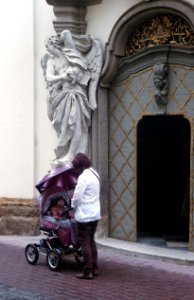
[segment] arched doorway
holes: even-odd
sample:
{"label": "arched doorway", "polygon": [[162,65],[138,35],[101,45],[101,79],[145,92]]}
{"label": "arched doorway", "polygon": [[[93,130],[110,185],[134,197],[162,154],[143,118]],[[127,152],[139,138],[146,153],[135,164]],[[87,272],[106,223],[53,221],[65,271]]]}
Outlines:
{"label": "arched doorway", "polygon": [[[147,116],[155,118],[170,118],[179,118],[183,121],[177,121],[185,131],[192,150],[193,138],[193,116],[194,106],[193,85],[194,63],[193,59],[194,47],[192,42],[194,33],[193,8],[189,5],[180,1],[172,0],[168,1],[163,0],[146,3],[140,3],[129,10],[118,20],[113,29],[106,50],[106,60],[102,74],[101,85],[109,88],[106,96],[107,102],[107,134],[108,154],[108,169],[107,173],[108,183],[107,203],[108,236],[115,238],[132,241],[138,241],[138,236],[142,229],[139,220],[139,211],[137,200],[139,191],[137,175],[138,169],[138,138],[139,122]],[[154,78],[155,74],[154,65],[168,65],[168,73],[166,80],[168,84],[167,99],[163,102],[166,110],[160,110],[160,106],[155,97],[156,88]],[[190,221],[186,221],[185,230],[183,223],[180,230],[175,229],[180,222],[174,222],[171,226],[170,220],[166,225],[171,227],[166,231],[159,227],[160,233],[175,234],[177,238],[183,233],[184,237],[188,242],[188,232],[190,232],[189,241],[189,248],[194,250],[193,199],[190,199]],[[189,182],[188,186],[190,198],[192,197],[194,184],[193,175],[193,149],[191,155],[187,155],[187,178]],[[188,32],[185,28],[189,28],[191,40],[183,42],[175,38],[182,36],[176,34],[177,30],[177,24],[185,24],[178,27],[183,30],[183,34]],[[153,29],[149,24],[156,25],[161,21],[162,26],[154,26],[157,35],[153,36]],[[185,142],[182,134],[183,139],[175,142],[175,146]],[[166,147],[171,141],[170,137],[165,143]],[[106,101],[101,101],[101,111],[103,106]],[[164,34],[158,34],[158,27]],[[146,38],[142,43],[142,36]],[[173,212],[172,205],[169,209]],[[146,44],[149,39],[150,45]],[[182,200],[178,199],[179,205]],[[171,39],[166,39],[167,35]],[[172,179],[169,176],[168,181]],[[138,32],[135,34],[136,28]],[[190,146],[186,148],[190,150]]]}
{"label": "arched doorway", "polygon": [[137,233],[139,238],[146,237],[163,237],[168,240],[183,241],[188,241],[189,237],[189,192],[190,166],[190,123],[183,116],[179,115],[165,116],[167,115],[157,116],[145,116],[139,121],[137,131]]}

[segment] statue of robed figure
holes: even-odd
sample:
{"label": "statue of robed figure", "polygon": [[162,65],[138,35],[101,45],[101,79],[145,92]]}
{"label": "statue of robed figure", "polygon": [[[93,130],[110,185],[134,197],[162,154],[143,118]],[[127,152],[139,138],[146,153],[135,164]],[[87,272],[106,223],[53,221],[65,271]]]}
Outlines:
{"label": "statue of robed figure", "polygon": [[55,154],[54,165],[61,165],[72,160],[78,151],[87,154],[88,150],[88,133],[91,122],[91,112],[97,108],[97,98],[96,93],[103,61],[103,51],[101,43],[97,38],[85,35],[73,36],[69,30],[65,30],[58,36],[50,36],[46,41],[45,46],[47,51],[41,60],[41,64],[47,86],[48,97],[47,98],[47,106],[48,116],[58,136],[58,143],[55,149]]}

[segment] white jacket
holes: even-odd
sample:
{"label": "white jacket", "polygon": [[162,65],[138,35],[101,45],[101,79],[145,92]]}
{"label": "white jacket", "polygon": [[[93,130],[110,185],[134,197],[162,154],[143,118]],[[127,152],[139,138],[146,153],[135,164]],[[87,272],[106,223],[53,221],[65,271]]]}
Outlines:
{"label": "white jacket", "polygon": [[82,174],[79,176],[78,180],[71,203],[72,206],[75,210],[75,220],[81,223],[89,222],[98,220],[101,218],[100,207],[100,187],[99,176],[97,172],[92,168],[89,168],[84,170]]}

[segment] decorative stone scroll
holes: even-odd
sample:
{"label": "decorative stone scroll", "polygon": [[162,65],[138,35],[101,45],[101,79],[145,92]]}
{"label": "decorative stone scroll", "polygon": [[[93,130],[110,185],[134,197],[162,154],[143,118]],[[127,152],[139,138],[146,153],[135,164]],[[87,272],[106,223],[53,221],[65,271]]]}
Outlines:
{"label": "decorative stone scroll", "polygon": [[49,5],[53,5],[53,10],[56,17],[56,18],[53,22],[54,28],[56,32],[56,33],[60,34],[63,30],[70,30],[72,33],[77,34],[85,34],[86,30],[87,24],[85,17],[87,10],[87,6],[92,5],[94,5],[102,2],[102,0],[46,0],[46,1]]}
{"label": "decorative stone scroll", "polygon": [[46,0],[47,3],[51,5],[60,6],[68,5],[73,6],[87,6],[97,4],[102,2],[102,0]]}

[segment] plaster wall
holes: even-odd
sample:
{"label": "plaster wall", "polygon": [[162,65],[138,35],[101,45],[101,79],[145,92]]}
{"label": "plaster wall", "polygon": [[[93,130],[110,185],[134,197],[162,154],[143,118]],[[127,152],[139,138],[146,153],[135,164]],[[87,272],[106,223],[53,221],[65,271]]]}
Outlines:
{"label": "plaster wall", "polygon": [[14,199],[18,198],[25,199],[30,199],[34,198],[35,191],[34,186],[37,181],[49,168],[49,161],[53,154],[54,140],[56,138],[47,117],[46,106],[46,93],[44,80],[40,66],[40,59],[45,51],[44,46],[44,41],[46,37],[54,33],[52,22],[54,18],[52,7],[47,5],[46,1],[28,0],[21,0],[17,1],[11,0],[2,4],[0,14],[1,55],[0,84],[1,114],[0,123],[0,155],[1,159],[0,178],[0,197]]}
{"label": "plaster wall", "polygon": [[[45,0],[44,1],[34,0],[35,12],[35,20],[34,24],[35,28],[35,135],[36,139],[35,156],[35,182],[41,178],[50,168],[51,161],[54,157],[54,149],[57,142],[56,132],[54,130],[47,116],[46,97],[46,91],[44,79],[40,65],[40,61],[45,52],[44,42],[47,37],[55,33],[52,21],[56,19],[56,18],[53,12],[53,6],[47,4]],[[100,4],[88,6],[86,15],[87,27],[87,33],[98,37],[101,39],[104,45],[107,43],[113,27],[120,17],[133,6],[141,2],[137,0],[119,0],[121,1],[113,0],[103,0]],[[194,0],[189,0],[186,1],[194,4]]]}
{"label": "plaster wall", "polygon": [[[149,2],[149,0],[129,0],[131,1],[125,0],[103,0],[101,4],[99,5],[88,6],[87,11],[86,19],[88,24],[87,25],[87,33],[90,34],[94,35],[101,38],[101,40],[105,43],[108,41],[110,34],[114,25],[117,21],[122,15],[123,14],[133,6],[139,3],[144,2]],[[193,4],[194,6],[194,0],[183,0],[183,2]]]}
{"label": "plaster wall", "polygon": [[87,9],[87,13],[86,17],[87,23],[87,33],[90,34],[94,35],[100,38],[105,43],[107,42],[112,28],[120,16],[127,10],[134,5],[140,2],[141,1],[133,0],[130,1],[126,0],[103,0],[101,4],[90,6]]}
{"label": "plaster wall", "polygon": [[[45,52],[45,48],[44,43],[46,38],[55,33],[52,21],[56,19],[56,18],[53,12],[53,6],[48,5],[45,0],[44,1],[34,0],[35,12],[35,20],[34,24],[35,28],[35,135],[36,139],[35,156],[35,181],[39,180],[51,167],[50,164],[52,159],[54,159],[54,149],[57,142],[56,132],[54,130],[47,116],[46,97],[46,88],[41,67],[40,66],[40,61]],[[118,4],[116,0],[114,0],[113,7],[111,2],[111,14],[110,11],[110,1],[105,0],[99,5],[89,6],[87,9],[86,19],[87,23],[87,33],[99,37],[104,44],[106,43],[110,34],[112,28],[117,19],[132,5],[138,2],[137,0],[130,1],[122,0]]]}
{"label": "plaster wall", "polygon": [[[47,116],[45,83],[40,65],[40,61],[45,51],[44,42],[47,37],[55,33],[52,22],[55,18],[53,11],[53,7],[47,4],[45,0],[11,0],[7,2],[5,0],[1,6],[0,19],[1,46],[0,51],[1,56],[0,83],[1,115],[0,122],[0,155],[1,159],[0,176],[0,197],[15,198],[33,198],[35,192],[34,185],[50,168],[50,160],[54,158],[54,149],[57,139],[55,132]],[[134,5],[140,2],[136,0],[103,0],[101,4],[88,7],[86,16],[87,26],[87,33],[97,36],[101,39],[104,44],[108,41],[112,29],[114,25],[124,12]],[[194,0],[184,1],[194,5]]]}
{"label": "plaster wall", "polygon": [[33,60],[34,54],[34,42],[33,37],[34,33],[33,22],[33,0],[20,0],[18,1],[13,0],[1,2],[0,19],[0,34],[1,38],[0,59],[1,68],[0,69],[0,96],[1,106],[0,129],[0,186],[0,197],[19,198],[31,198],[33,194],[34,176],[34,64]]}
{"label": "plaster wall", "polygon": [[45,39],[51,35],[56,34],[54,30],[52,22],[55,18],[53,11],[53,7],[48,5],[45,1],[34,0],[34,27],[35,55],[34,59],[35,73],[35,96],[34,98],[35,106],[35,157],[34,161],[35,167],[35,183],[50,169],[50,162],[54,157],[54,148],[56,144],[57,138],[54,130],[51,123],[48,118],[47,115],[46,96],[47,98],[46,89],[46,85],[44,79],[43,74],[40,63],[41,59],[45,53]]}

